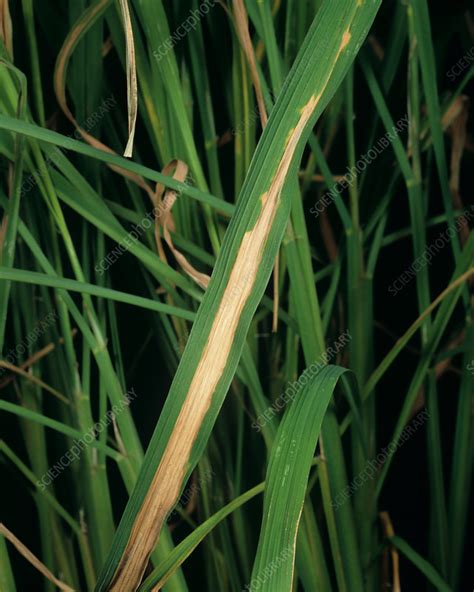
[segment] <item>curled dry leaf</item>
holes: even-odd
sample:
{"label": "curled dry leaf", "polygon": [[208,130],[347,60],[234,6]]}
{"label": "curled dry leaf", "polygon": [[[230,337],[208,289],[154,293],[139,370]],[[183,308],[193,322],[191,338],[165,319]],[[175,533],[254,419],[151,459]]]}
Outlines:
{"label": "curled dry leaf", "polygon": [[[98,0],[98,2],[87,9],[76,22],[70,31],[65,40],[58,55],[55,66],[54,77],[54,86],[56,97],[61,109],[70,122],[71,122],[86,142],[95,148],[102,150],[110,154],[117,154],[113,150],[82,128],[75,118],[68,105],[66,97],[66,79],[70,59],[79,42],[96,21],[103,13],[110,4],[110,0]],[[153,191],[141,176],[137,174],[114,165],[108,164],[109,168],[120,174],[133,182],[147,193],[152,200]],[[136,89],[136,74],[131,73],[131,86],[135,77],[135,91]],[[133,73],[135,70],[135,61],[133,57]],[[131,111],[129,109],[129,124]],[[107,40],[106,47],[109,43]]]}
{"label": "curled dry leaf", "polygon": [[[163,229],[163,235],[166,242],[176,260],[188,276],[205,290],[211,278],[206,274],[198,271],[179,250],[175,247],[169,230],[174,230],[174,223],[171,210],[177,199],[177,192],[173,190],[165,190],[164,186],[158,183],[152,200],[155,208],[155,237],[159,254],[162,259],[166,262],[166,257],[161,242],[160,225]],[[173,160],[162,170],[163,174],[170,176],[174,169],[173,178],[180,182],[185,183],[188,172],[188,167],[182,160]]]}

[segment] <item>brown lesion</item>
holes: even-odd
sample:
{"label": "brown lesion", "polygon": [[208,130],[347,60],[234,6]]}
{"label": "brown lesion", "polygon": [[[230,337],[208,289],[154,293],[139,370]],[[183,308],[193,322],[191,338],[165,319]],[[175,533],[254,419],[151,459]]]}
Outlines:
{"label": "brown lesion", "polygon": [[346,30],[343,34],[343,35],[340,47],[339,46],[338,54],[336,58],[337,61],[337,59],[341,53],[346,47],[350,41],[351,37],[351,35],[350,30]]}
{"label": "brown lesion", "polygon": [[261,209],[255,225],[244,235],[206,343],[172,433],[133,527],[120,567],[113,580],[110,590],[117,592],[137,589],[151,553],[157,541],[161,529],[169,513],[177,502],[188,467],[193,447],[212,401],[212,397],[225,370],[243,310],[252,292],[261,263],[264,250],[280,200],[281,192],[300,138],[320,98],[314,95],[301,111],[299,121],[287,139],[283,156],[267,192],[261,196]]}

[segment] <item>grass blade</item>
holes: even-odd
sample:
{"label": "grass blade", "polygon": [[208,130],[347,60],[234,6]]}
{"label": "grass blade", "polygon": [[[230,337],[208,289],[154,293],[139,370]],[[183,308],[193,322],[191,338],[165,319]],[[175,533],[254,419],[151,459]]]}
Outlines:
{"label": "grass blade", "polygon": [[[174,505],[190,472],[202,452],[235,370],[250,322],[268,279],[289,213],[290,203],[282,198],[282,187],[290,171],[299,158],[309,131],[342,80],[376,13],[379,2],[368,2],[356,7],[350,2],[324,3],[310,31],[269,119],[258,147],[239,199],[238,207],[229,227],[208,288],[147,454],[139,480],[119,526],[112,551],[99,579],[97,591],[119,589],[124,586],[133,589],[138,586],[151,551],[164,521]],[[334,13],[340,16],[336,19],[337,35],[334,26]],[[324,61],[319,55],[324,47]],[[181,435],[185,429],[185,441]]]}

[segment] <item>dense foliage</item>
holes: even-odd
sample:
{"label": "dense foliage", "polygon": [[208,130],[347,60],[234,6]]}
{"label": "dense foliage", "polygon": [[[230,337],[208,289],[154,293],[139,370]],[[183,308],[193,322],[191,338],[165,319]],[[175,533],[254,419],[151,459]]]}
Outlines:
{"label": "dense foliage", "polygon": [[0,592],[69,590],[268,591],[469,590],[474,585],[468,560],[474,444],[474,335],[471,288],[474,269],[473,206],[469,204],[474,154],[469,98],[474,77],[474,16],[468,2],[449,5],[417,0],[177,0],[17,0],[0,0],[0,341],[2,512],[0,530]]}

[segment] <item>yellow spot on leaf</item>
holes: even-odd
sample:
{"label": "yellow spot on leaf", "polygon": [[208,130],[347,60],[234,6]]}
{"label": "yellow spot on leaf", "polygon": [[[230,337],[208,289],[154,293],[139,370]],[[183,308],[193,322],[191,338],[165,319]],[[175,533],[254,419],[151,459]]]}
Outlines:
{"label": "yellow spot on leaf", "polygon": [[339,49],[339,54],[343,51],[348,44],[351,38],[351,34],[348,30],[344,32],[340,48]]}

